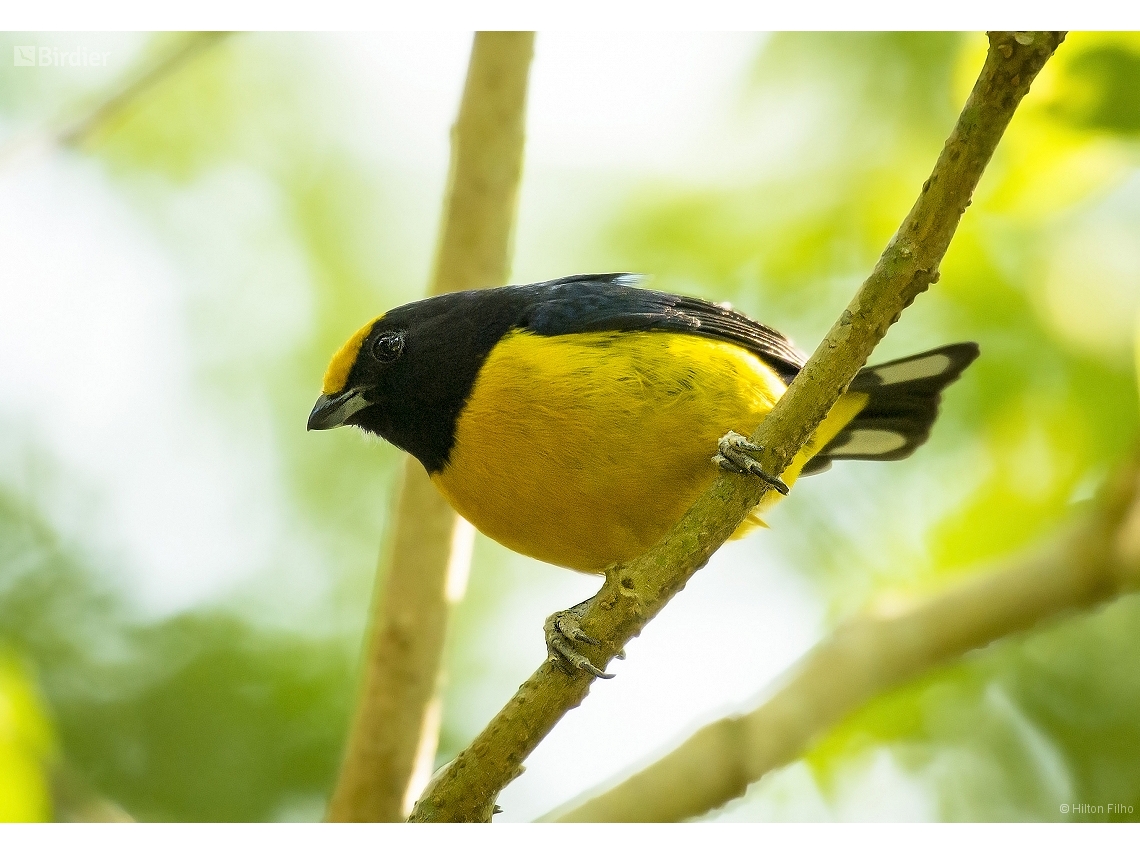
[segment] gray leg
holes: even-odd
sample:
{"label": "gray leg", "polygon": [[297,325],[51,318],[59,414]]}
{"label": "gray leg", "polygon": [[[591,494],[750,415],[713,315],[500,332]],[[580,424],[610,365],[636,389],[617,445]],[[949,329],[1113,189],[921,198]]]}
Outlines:
{"label": "gray leg", "polygon": [[767,474],[753,455],[763,451],[762,447],[751,442],[745,437],[730,430],[718,443],[718,452],[711,460],[722,468],[733,473],[758,477],[783,495],[787,495],[790,489],[780,478]]}
{"label": "gray leg", "polygon": [[[549,617],[544,625],[549,661],[557,665],[568,674],[573,675],[575,669],[585,671],[598,678],[609,679],[616,675],[606,673],[598,669],[582,654],[575,649],[574,642],[597,646],[597,641],[588,636],[581,628],[580,621],[590,601],[588,600],[569,609],[557,612]],[[624,651],[618,657],[623,658]]]}

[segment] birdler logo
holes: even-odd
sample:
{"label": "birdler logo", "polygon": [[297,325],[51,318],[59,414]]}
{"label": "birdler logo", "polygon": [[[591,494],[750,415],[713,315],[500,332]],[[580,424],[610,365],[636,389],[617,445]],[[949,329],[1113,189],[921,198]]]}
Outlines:
{"label": "birdler logo", "polygon": [[30,45],[20,46],[13,46],[13,65],[19,67],[105,67],[109,65],[110,51],[94,51],[78,45],[73,50],[61,49],[57,47]]}

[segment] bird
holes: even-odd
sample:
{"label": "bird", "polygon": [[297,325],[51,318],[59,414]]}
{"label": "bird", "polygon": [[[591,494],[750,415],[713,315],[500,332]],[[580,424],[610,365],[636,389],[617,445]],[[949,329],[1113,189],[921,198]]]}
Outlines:
{"label": "bird", "polygon": [[[486,536],[519,553],[576,571],[599,574],[648,550],[674,526],[722,470],[761,478],[773,487],[733,536],[763,525],[763,516],[799,477],[823,472],[836,460],[898,460],[909,456],[928,439],[943,392],[980,353],[976,342],[952,344],[860,370],[803,449],[782,473],[765,473],[747,436],[762,422],[808,359],[786,336],[721,303],[643,288],[645,277],[625,272],[570,276],[538,283],[445,293],[391,309],[363,326],[332,356],[306,427],[312,431],[351,425],[382,438],[417,458],[449,504]],[[555,660],[606,678],[568,640],[591,641],[576,624],[583,603],[547,625],[547,643]]]}

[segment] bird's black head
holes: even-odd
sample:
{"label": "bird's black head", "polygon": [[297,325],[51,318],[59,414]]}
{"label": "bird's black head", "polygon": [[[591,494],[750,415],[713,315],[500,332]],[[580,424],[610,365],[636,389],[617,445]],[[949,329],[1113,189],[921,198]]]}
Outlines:
{"label": "bird's black head", "polygon": [[321,430],[352,424],[382,437],[417,457],[431,474],[445,467],[453,444],[457,420],[485,358],[498,340],[516,323],[524,306],[507,288],[453,293],[430,298],[396,308],[364,326],[336,352],[325,374],[322,392],[308,419],[308,430]]}

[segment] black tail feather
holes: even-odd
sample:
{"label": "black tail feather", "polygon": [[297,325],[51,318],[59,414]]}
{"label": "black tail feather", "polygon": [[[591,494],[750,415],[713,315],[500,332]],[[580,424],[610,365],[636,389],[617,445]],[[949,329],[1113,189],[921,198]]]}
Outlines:
{"label": "black tail feather", "polygon": [[970,342],[949,345],[909,357],[865,368],[853,380],[848,391],[869,394],[867,406],[815,456],[804,469],[803,475],[814,474],[829,468],[831,461],[840,459],[877,460],[898,460],[909,456],[927,440],[938,413],[942,390],[957,379],[980,354],[978,344]]}

